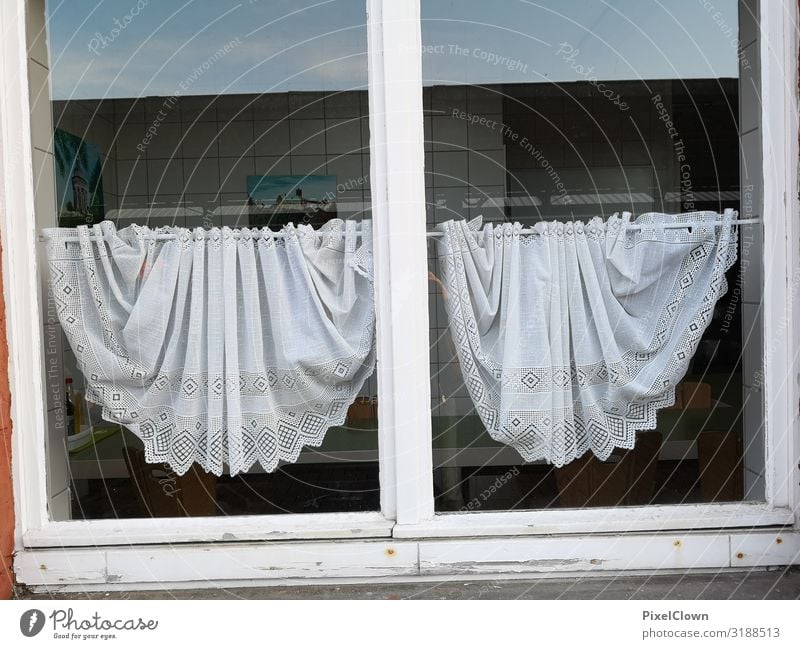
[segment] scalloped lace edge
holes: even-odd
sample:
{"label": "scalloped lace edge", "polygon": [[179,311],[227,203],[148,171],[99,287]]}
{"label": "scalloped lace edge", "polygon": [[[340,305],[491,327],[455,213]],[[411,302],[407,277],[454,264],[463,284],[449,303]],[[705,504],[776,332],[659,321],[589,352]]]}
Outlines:
{"label": "scalloped lace edge", "polygon": [[[368,372],[354,388],[352,396],[346,402],[348,407],[341,410],[340,414],[334,417],[324,417],[325,423],[320,433],[311,438],[296,438],[290,450],[286,453],[278,452],[274,460],[265,465],[257,455],[230,475],[248,472],[257,462],[267,473],[275,472],[281,461],[294,464],[305,447],[316,448],[321,446],[328,431],[332,427],[343,425],[347,417],[348,409],[355,401],[368,378],[375,372],[375,342],[367,357],[372,371]],[[84,399],[102,407],[102,418],[106,421],[125,427],[144,443],[146,463],[166,463],[180,476],[186,474],[196,463],[205,471],[220,477],[225,473],[224,468],[227,463],[223,460],[221,467],[212,467],[196,458],[184,468],[185,462],[174,462],[173,454],[169,452],[159,452],[155,450],[155,439],[145,439],[138,430],[139,424],[123,422],[116,418],[100,400],[93,398],[87,389]],[[256,416],[264,416],[264,412],[248,413],[242,412],[242,419],[245,415]]]}

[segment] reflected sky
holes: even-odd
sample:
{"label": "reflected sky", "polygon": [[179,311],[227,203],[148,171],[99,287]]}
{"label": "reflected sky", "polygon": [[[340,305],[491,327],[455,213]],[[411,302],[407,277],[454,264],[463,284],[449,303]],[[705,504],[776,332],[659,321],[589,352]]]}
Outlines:
{"label": "reflected sky", "polygon": [[[366,0],[47,0],[53,99],[284,92],[295,90],[338,90],[366,88]],[[709,78],[738,76],[736,0],[548,0],[541,2],[521,0],[423,0],[423,75],[426,83],[511,83],[597,79]]]}
{"label": "reflected sky", "polygon": [[481,0],[422,0],[423,76],[426,85],[475,83],[566,82],[592,78],[606,80],[738,77],[738,17],[736,0],[503,0],[496,2]]}
{"label": "reflected sky", "polygon": [[47,0],[47,5],[53,99],[189,95],[355,89],[366,87],[366,3],[361,0]]}

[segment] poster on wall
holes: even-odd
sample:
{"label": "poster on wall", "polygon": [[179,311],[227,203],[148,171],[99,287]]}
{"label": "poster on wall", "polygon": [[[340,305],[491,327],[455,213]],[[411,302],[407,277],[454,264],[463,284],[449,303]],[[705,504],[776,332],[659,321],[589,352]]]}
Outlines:
{"label": "poster on wall", "polygon": [[59,227],[74,227],[78,225],[96,223],[102,221],[105,215],[102,174],[103,157],[98,146],[87,141],[60,128],[54,130],[54,154],[55,162],[58,217]]}
{"label": "poster on wall", "polygon": [[309,224],[316,227],[336,217],[336,175],[254,175],[247,177],[247,189],[249,220],[251,226],[280,226],[289,222]]}

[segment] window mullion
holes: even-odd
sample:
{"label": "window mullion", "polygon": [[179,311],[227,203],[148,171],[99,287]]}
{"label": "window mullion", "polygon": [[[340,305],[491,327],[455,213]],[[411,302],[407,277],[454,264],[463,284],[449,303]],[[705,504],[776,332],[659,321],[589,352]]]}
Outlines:
{"label": "window mullion", "polygon": [[419,0],[368,0],[371,157],[371,176],[375,245],[375,274],[378,362],[378,399],[380,434],[382,508],[386,517],[396,517],[398,524],[412,524],[431,518],[433,513],[427,286],[427,251],[426,247],[420,13]]}

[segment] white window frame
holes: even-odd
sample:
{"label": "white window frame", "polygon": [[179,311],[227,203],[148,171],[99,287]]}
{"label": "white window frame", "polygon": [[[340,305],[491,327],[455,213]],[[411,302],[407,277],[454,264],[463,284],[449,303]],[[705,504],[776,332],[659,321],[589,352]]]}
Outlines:
{"label": "white window frame", "polygon": [[[3,170],[0,203],[4,249],[3,259],[9,351],[9,374],[12,395],[13,457],[17,548],[195,542],[381,538],[390,537],[395,522],[394,449],[395,432],[415,423],[403,420],[407,411],[393,412],[387,393],[392,374],[382,371],[387,385],[378,387],[382,421],[379,434],[381,510],[377,512],[344,512],[340,513],[181,518],[157,518],[54,521],[48,515],[45,442],[48,412],[43,399],[42,329],[29,323],[43,323],[40,290],[40,269],[35,212],[35,188],[26,39],[26,4],[42,9],[44,0],[5,0],[0,7],[0,27],[4,35],[2,46],[2,77],[0,81],[0,137]],[[390,111],[386,116],[370,115],[371,132],[395,133],[394,123],[403,119]],[[378,344],[382,350],[387,348],[382,336],[389,330],[385,318],[378,318]],[[383,312],[410,307],[401,300],[394,300]],[[381,229],[376,228],[375,242],[389,239]],[[372,177],[382,176],[373,155]],[[375,20],[369,24],[369,38],[375,39]],[[385,188],[374,187],[373,194],[388,196]],[[383,136],[389,150],[394,150],[393,142]],[[392,417],[398,416],[399,425],[393,424]],[[371,105],[381,98],[370,97]],[[385,210],[386,201],[376,207]],[[424,228],[424,198],[422,202]]]}
{"label": "white window frame", "polygon": [[[572,510],[564,509],[493,512],[476,511],[435,513],[428,498],[418,500],[407,521],[399,513],[394,538],[433,538],[543,534],[654,531],[673,529],[718,529],[734,527],[784,525],[797,526],[800,515],[800,490],[797,479],[800,450],[798,435],[800,365],[797,353],[786,354],[769,353],[764,368],[766,493],[764,502],[682,504]],[[763,307],[765,341],[781,340],[792,334],[793,350],[800,349],[800,323],[798,317],[800,282],[797,243],[800,232],[798,201],[797,34],[797,5],[760,1],[760,37],[763,170],[763,208],[764,242],[762,262],[765,281]],[[406,444],[417,453],[416,466],[430,466],[432,451],[430,431],[421,426]],[[429,360],[410,353],[403,366],[406,383],[429,382]],[[409,266],[404,264],[390,276],[396,290],[398,283],[412,291]],[[405,47],[385,54],[387,60],[407,55],[412,46],[410,33]],[[421,125],[416,131],[414,153],[423,146],[424,135]],[[422,88],[421,65],[416,65],[415,87]],[[403,491],[412,491],[412,486],[398,482],[398,500]]]}
{"label": "white window frame", "polygon": [[[572,534],[578,554],[596,546],[599,557],[607,543],[588,535],[637,531],[643,548],[668,529],[715,540],[726,527],[785,526],[798,530],[800,432],[798,416],[800,366],[795,354],[775,354],[766,359],[765,386],[767,489],[765,503],[674,505],[577,510],[553,510],[435,514],[433,501],[425,215],[420,12],[419,0],[366,0],[368,16],[372,199],[375,239],[375,252],[381,512],[161,519],[51,521],[47,512],[42,344],[41,315],[26,45],[25,0],[4,0],[0,5],[0,208],[13,422],[13,466],[18,568],[30,583],[142,583],[149,581],[132,567],[146,550],[150,558],[174,551],[174,543],[247,542],[234,552],[228,543],[204,547],[197,560],[201,566],[212,550],[222,561],[217,580],[244,578],[241,566],[263,563],[264,546],[288,567],[270,576],[290,579],[297,575],[344,576],[443,574],[449,561],[510,547],[508,540],[487,538],[472,547],[466,537],[519,535],[514,552],[554,552],[540,535]],[[761,2],[761,42],[764,205],[764,260],[770,260],[764,292],[764,340],[786,340],[791,350],[800,350],[800,305],[795,278],[800,278],[796,83],[797,8],[794,3]],[[169,565],[156,581],[183,583],[185,574]],[[130,571],[127,579],[111,580],[114,560]],[[43,556],[63,567],[62,573],[51,562],[48,575],[41,567]],[[735,530],[731,530],[724,553],[733,547]],[[410,541],[447,536],[453,541]],[[653,559],[650,567],[675,567]],[[797,532],[785,552],[800,542]],[[764,544],[775,542],[767,528]],[[95,546],[109,547],[100,558]],[[625,567],[623,558],[607,566]]]}

